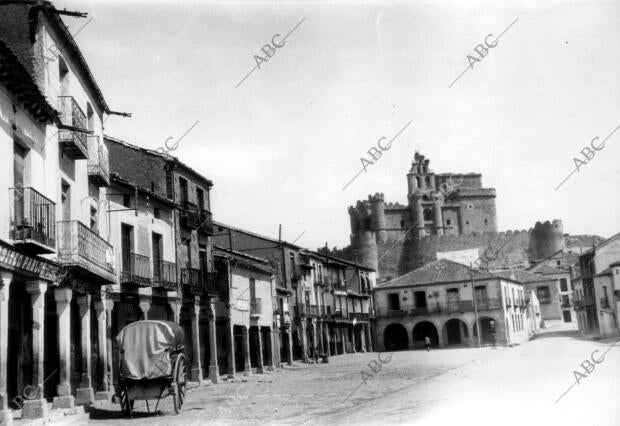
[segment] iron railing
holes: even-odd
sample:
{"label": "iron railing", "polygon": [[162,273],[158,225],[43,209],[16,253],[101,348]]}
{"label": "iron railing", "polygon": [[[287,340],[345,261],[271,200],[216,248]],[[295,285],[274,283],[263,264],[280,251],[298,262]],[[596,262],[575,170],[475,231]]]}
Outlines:
{"label": "iron railing", "polygon": [[349,313],[349,319],[351,320],[355,319],[358,321],[368,321],[369,319],[369,314],[367,313]]}
{"label": "iron railing", "polygon": [[88,156],[87,131],[86,116],[73,97],[69,96],[58,96],[59,108],[61,114],[60,118],[61,122],[64,127],[59,130],[59,142],[63,150],[73,159],[86,159]]}
{"label": "iron railing", "polygon": [[205,209],[199,209],[199,222],[198,231],[206,235],[213,235],[214,233],[213,228],[213,224],[212,213]]}
{"label": "iron railing", "polygon": [[262,299],[260,298],[254,298],[250,303],[250,314],[253,315],[261,315],[262,313]]}
{"label": "iron railing", "polygon": [[88,175],[95,185],[101,187],[105,186],[106,187],[110,185],[109,168],[109,160],[108,151],[106,145],[100,141],[99,136],[88,136],[88,158],[87,167]]}
{"label": "iron railing", "polygon": [[152,286],[153,282],[153,277],[151,271],[151,262],[149,257],[147,256],[134,253],[129,253],[128,257],[123,257],[123,261],[121,277],[121,283],[132,284],[140,286]]}
{"label": "iron railing", "polygon": [[207,272],[206,267],[204,270],[188,267],[184,268],[181,268],[181,283],[185,286],[193,293],[201,295],[208,294],[214,294],[219,292],[214,278],[214,274]]}
{"label": "iron railing", "polygon": [[13,205],[13,219],[11,229],[10,238],[17,243],[27,244],[35,251],[39,253],[50,253],[55,251],[56,239],[55,203],[50,200],[31,187],[24,188],[11,188],[10,192]]}
{"label": "iron railing", "polygon": [[176,267],[175,262],[161,261],[160,260],[159,265],[154,265],[153,275],[154,287],[161,287],[170,290],[178,290]]}
{"label": "iron railing", "polygon": [[[443,303],[430,303],[425,307],[408,308],[403,306],[401,309],[394,309],[376,308],[374,314],[378,318],[396,318],[408,316],[420,316],[437,315],[464,312],[474,312],[474,305],[472,300],[466,301],[455,301]],[[476,307],[478,311],[486,311],[502,309],[501,299],[488,299],[484,300],[477,300],[477,305]]]}
{"label": "iron railing", "polygon": [[83,272],[88,274],[93,281],[98,281],[104,283],[111,283],[115,282],[113,263],[114,261],[114,248],[97,234],[79,221],[61,221],[57,223],[58,231],[58,260],[65,265],[78,268]]}

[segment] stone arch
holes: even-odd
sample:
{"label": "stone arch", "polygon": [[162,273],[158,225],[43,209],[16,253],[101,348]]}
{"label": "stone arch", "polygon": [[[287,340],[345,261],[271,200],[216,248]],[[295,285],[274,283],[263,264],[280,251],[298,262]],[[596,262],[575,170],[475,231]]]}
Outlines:
{"label": "stone arch", "polygon": [[[493,321],[495,322],[495,341],[497,342],[498,333],[498,329],[500,325],[499,321],[492,315],[486,315],[482,316],[479,316],[479,320],[481,331],[481,344],[493,344],[492,331],[490,322]],[[476,344],[478,338],[477,329],[477,325],[475,319],[474,319],[471,325],[472,335]]]}
{"label": "stone arch", "polygon": [[445,322],[442,328],[443,341],[445,346],[458,345],[469,345],[470,341],[469,330],[468,324],[464,320],[460,318],[451,318]]}
{"label": "stone arch", "polygon": [[412,329],[412,338],[413,348],[421,348],[425,346],[425,337],[429,337],[431,341],[431,346],[435,347],[439,346],[439,328],[433,321],[427,320],[417,322]]}
{"label": "stone arch", "polygon": [[404,325],[400,323],[390,323],[384,330],[383,334],[385,350],[387,351],[404,350],[408,349],[409,345],[408,333]]}

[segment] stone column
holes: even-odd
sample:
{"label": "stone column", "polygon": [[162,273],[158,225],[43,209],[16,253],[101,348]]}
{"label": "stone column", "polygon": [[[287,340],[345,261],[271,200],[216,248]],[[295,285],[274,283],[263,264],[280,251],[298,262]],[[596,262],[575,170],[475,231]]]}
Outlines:
{"label": "stone column", "polygon": [[77,296],[77,298],[81,323],[80,322],[81,336],[81,351],[82,355],[81,376],[80,388],[76,389],[76,405],[90,405],[94,400],[94,392],[92,386],[91,346],[90,310],[91,294]]}
{"label": "stone column", "polygon": [[288,365],[293,365],[293,342],[292,331],[290,326],[288,326],[286,330],[286,331],[288,338],[287,348],[288,360]]}
{"label": "stone column", "polygon": [[361,324],[360,334],[361,352],[367,352],[366,346],[366,342],[365,335],[366,324]]}
{"label": "stone column", "polygon": [[210,353],[209,376],[208,376],[212,383],[217,384],[219,381],[219,370],[217,356],[218,355],[217,348],[216,322],[215,311],[215,303],[213,299],[214,298],[210,298],[208,308],[209,343]]}
{"label": "stone column", "polygon": [[265,335],[266,335],[267,339],[265,339],[265,343],[267,352],[267,360],[266,365],[267,363],[268,370],[273,371],[277,361],[276,357],[274,355],[274,348],[273,344],[274,342],[274,338],[277,338],[277,334],[272,332],[271,328],[267,328]]}
{"label": "stone column", "polygon": [[316,339],[318,343],[318,348],[319,354],[324,355],[325,352],[323,342],[323,322],[322,320],[318,320],[317,327],[316,329],[317,333]]}
{"label": "stone column", "polygon": [[46,418],[48,411],[47,402],[44,397],[43,390],[44,378],[44,323],[45,293],[47,289],[47,284],[41,280],[35,280],[26,282],[26,289],[31,298],[32,316],[32,380],[31,385],[25,387],[23,393],[29,397],[24,403],[22,410],[22,418],[27,419],[42,418]]}
{"label": "stone column", "polygon": [[366,335],[366,340],[367,350],[371,352],[374,351],[373,342],[372,338],[371,325],[369,324],[367,324],[365,329]]}
{"label": "stone column", "polygon": [[53,408],[73,408],[75,401],[71,391],[71,386],[70,375],[72,370],[70,352],[71,347],[70,336],[70,322],[71,318],[70,314],[71,308],[70,304],[72,297],[72,290],[68,288],[59,288],[54,290],[58,320],[59,367],[59,384],[57,387],[57,395],[53,400]]}
{"label": "stone column", "polygon": [[243,336],[243,344],[244,366],[244,376],[248,376],[251,375],[250,351],[249,331],[247,326],[243,326],[242,332]]}
{"label": "stone column", "polygon": [[341,328],[339,328],[341,339],[341,348],[343,356],[345,353],[346,355],[346,328],[339,327]]}
{"label": "stone column", "polygon": [[151,303],[150,301],[142,300],[141,300],[139,304],[139,307],[142,314],[142,320],[148,320],[148,313],[150,309]]}
{"label": "stone column", "polygon": [[200,310],[201,309],[199,300],[199,296],[194,296],[194,304],[192,308],[191,315],[192,341],[192,367],[190,373],[191,380],[202,384],[203,380],[202,375],[201,361],[200,344],[200,330],[199,326]]}
{"label": "stone column", "polygon": [[234,331],[234,327],[231,319],[229,316],[228,321],[228,340],[229,348],[227,356],[228,366],[228,378],[234,378],[236,373],[235,360],[235,346]]}
{"label": "stone column", "polygon": [[260,326],[258,326],[257,329],[257,339],[256,343],[257,357],[257,373],[261,374],[264,373],[263,347],[262,336],[262,331]]}
{"label": "stone column", "polygon": [[7,381],[8,377],[7,365],[8,347],[8,319],[9,291],[13,275],[9,272],[3,270],[0,274],[1,279],[0,286],[0,424],[5,425],[13,425],[12,411],[8,407]]}
{"label": "stone column", "polygon": [[107,340],[106,331],[107,327],[106,320],[105,300],[98,300],[94,302],[94,306],[97,319],[98,357],[99,361],[98,370],[100,373],[100,379],[102,384],[101,389],[97,390],[95,394],[95,400],[104,400],[111,401],[112,394],[108,391],[109,387],[109,383],[107,371]]}
{"label": "stone column", "polygon": [[311,322],[312,330],[311,328],[312,338],[312,351],[313,357],[317,350],[317,320],[312,318]]}
{"label": "stone column", "polygon": [[355,326],[351,326],[350,331],[352,332],[350,333],[351,337],[352,349],[352,353],[357,353],[356,346]]}
{"label": "stone column", "polygon": [[169,291],[168,293],[167,291],[168,301],[169,306],[170,305],[171,309],[173,312],[173,321],[178,324],[180,323],[180,318],[181,304],[178,298],[178,293],[175,291]]}
{"label": "stone column", "polygon": [[308,354],[308,350],[307,333],[306,328],[307,326],[305,318],[301,318],[301,325],[300,329],[301,329],[300,335],[302,347],[302,359],[304,363],[309,363]]}
{"label": "stone column", "polygon": [[114,382],[114,355],[113,353],[114,349],[113,340],[115,337],[112,332],[113,328],[113,318],[114,300],[108,299],[104,300],[106,328],[105,336],[106,344],[106,352],[107,354],[106,359],[105,374],[107,378],[107,392],[111,395],[115,395]]}
{"label": "stone column", "polygon": [[323,347],[324,345],[325,352],[328,357],[331,356],[330,340],[329,337],[330,337],[329,326],[328,324],[325,324],[323,331],[323,338],[324,342]]}

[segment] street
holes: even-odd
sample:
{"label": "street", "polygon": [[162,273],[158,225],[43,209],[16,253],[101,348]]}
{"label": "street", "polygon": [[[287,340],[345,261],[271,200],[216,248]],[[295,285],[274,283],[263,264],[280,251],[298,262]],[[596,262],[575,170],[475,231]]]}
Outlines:
{"label": "street", "polygon": [[[518,347],[443,349],[439,350],[395,352],[390,361],[388,353],[380,354],[383,364],[379,361],[377,353],[349,354],[331,358],[329,364],[307,365],[298,364],[261,375],[241,376],[231,382],[191,389],[181,415],[175,416],[169,397],[161,406],[157,416],[147,415],[144,403],[136,403],[136,418],[121,423],[135,425],[198,424],[406,424],[441,425],[450,423],[471,425],[512,424],[548,424],[611,425],[618,424],[620,409],[617,399],[620,392],[620,344],[613,345],[616,340],[594,341],[580,338],[573,332],[549,331]],[[120,416],[118,405],[112,405],[109,410],[99,410],[91,414],[91,425],[119,424]],[[575,383],[576,376],[580,380],[556,403],[565,391]],[[364,384],[361,371],[366,371]],[[368,362],[379,372],[374,373]]]}

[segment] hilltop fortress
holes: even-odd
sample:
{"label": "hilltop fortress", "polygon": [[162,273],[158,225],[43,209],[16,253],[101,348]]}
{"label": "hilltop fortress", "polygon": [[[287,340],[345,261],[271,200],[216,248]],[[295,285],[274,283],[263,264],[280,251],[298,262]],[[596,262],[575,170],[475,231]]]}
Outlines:
{"label": "hilltop fortress", "polygon": [[565,248],[565,237],[561,220],[537,222],[533,229],[498,232],[495,201],[496,195],[495,189],[482,187],[482,175],[477,173],[434,173],[429,167],[430,160],[420,153],[416,152],[407,177],[407,205],[396,203],[386,203],[382,193],[368,196],[368,200],[357,201],[356,205],[349,207],[351,230],[351,245],[338,253],[342,256],[378,270],[378,277],[385,278],[398,276],[437,259],[437,252],[490,247],[501,250],[498,258],[489,264],[492,268],[525,267],[554,253]]}

